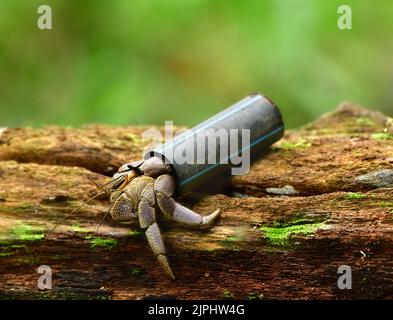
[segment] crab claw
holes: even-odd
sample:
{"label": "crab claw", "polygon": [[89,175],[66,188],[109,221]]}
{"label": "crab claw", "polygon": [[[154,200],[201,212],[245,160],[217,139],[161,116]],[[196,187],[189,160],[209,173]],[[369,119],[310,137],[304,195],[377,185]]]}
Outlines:
{"label": "crab claw", "polygon": [[220,212],[220,209],[218,209],[209,215],[203,216],[183,206],[176,202],[175,203],[175,207],[171,217],[171,219],[177,222],[182,225],[188,226],[192,226],[201,227],[210,226],[218,216]]}
{"label": "crab claw", "polygon": [[165,216],[183,225],[190,226],[196,226],[200,227],[207,226],[211,225],[218,216],[220,212],[220,208],[208,216],[203,216],[183,206],[176,202],[173,198],[175,187],[175,179],[170,175],[166,174],[162,175],[155,180],[154,186],[154,190],[156,197],[158,206]]}
{"label": "crab claw", "polygon": [[211,214],[207,216],[205,216],[204,215],[203,220],[202,224],[205,225],[211,225],[219,215],[221,211],[220,207],[219,209],[218,209]]}

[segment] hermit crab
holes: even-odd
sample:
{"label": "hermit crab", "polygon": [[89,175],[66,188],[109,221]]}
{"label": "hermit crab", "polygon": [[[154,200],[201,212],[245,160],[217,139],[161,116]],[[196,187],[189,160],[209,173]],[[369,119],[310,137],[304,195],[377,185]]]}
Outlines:
{"label": "hermit crab", "polygon": [[161,212],[163,216],[185,226],[199,227],[211,225],[220,212],[220,208],[209,215],[205,216],[198,214],[176,202],[173,197],[175,193],[176,184],[176,180],[173,175],[173,167],[158,157],[153,157],[147,160],[136,161],[122,165],[113,177],[111,186],[109,190],[111,206],[110,205],[109,212],[114,220],[123,223],[130,223],[138,221],[140,226],[145,232],[149,244],[153,252],[166,274],[173,279],[175,278],[167,258],[165,248],[157,221],[157,213]]}

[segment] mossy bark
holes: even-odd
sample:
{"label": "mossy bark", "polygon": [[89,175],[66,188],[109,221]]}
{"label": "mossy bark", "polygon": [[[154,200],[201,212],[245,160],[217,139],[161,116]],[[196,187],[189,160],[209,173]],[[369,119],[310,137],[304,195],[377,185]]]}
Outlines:
{"label": "mossy bark", "polygon": [[[204,215],[219,207],[223,210],[218,223],[208,230],[186,229],[167,224],[162,227],[170,258],[177,280],[172,281],[166,277],[148,248],[146,240],[137,227],[120,225],[107,217],[97,234],[96,228],[108,209],[107,196],[99,197],[70,216],[71,211],[99,191],[95,183],[102,184],[123,162],[139,159],[144,145],[149,142],[141,140],[141,134],[147,127],[116,127],[92,125],[76,129],[72,128],[46,127],[40,129],[24,128],[8,128],[0,131],[0,298],[39,298],[136,299],[151,297],[197,298],[216,299],[232,297],[240,299],[273,298],[310,299],[393,298],[393,119],[345,102],[335,111],[300,129],[288,131],[283,140],[273,146],[268,154],[253,165],[249,174],[232,178],[226,188],[218,194],[203,195],[203,190],[180,201]],[[53,290],[40,291],[37,287],[38,265],[50,265],[53,273]],[[352,267],[352,290],[341,290],[337,287],[338,269],[342,264]],[[56,224],[60,225],[45,240],[45,236]]]}

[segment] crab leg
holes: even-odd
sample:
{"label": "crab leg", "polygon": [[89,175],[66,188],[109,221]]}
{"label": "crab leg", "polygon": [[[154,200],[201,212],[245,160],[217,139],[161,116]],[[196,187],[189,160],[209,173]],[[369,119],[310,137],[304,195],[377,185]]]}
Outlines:
{"label": "crab leg", "polygon": [[207,216],[202,216],[183,206],[178,203],[173,199],[173,195],[175,190],[175,180],[171,175],[165,174],[160,176],[155,180],[154,187],[154,192],[156,195],[158,205],[163,214],[169,218],[183,225],[192,226],[203,226],[210,225],[220,213],[220,209]]}
{"label": "crab leg", "polygon": [[154,204],[155,206],[155,199],[154,195],[153,184],[148,184],[143,190],[140,197],[140,201],[138,207],[138,213],[139,221],[141,228],[145,230],[145,233],[150,246],[157,259],[167,275],[168,275],[173,279],[175,279],[167,258],[165,249],[160,230],[156,222]]}

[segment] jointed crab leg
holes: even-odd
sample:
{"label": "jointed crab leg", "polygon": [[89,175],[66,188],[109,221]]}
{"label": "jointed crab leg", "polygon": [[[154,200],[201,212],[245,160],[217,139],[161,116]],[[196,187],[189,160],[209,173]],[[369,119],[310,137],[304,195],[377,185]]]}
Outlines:
{"label": "jointed crab leg", "polygon": [[176,202],[172,197],[174,193],[175,189],[175,181],[173,177],[169,174],[165,174],[160,176],[155,180],[154,185],[154,192],[156,196],[158,205],[163,214],[169,218],[183,225],[192,226],[203,226],[210,225],[215,219],[219,215],[220,209],[207,216],[202,216],[183,206]]}
{"label": "jointed crab leg", "polygon": [[176,279],[175,278],[169,264],[168,260],[166,256],[165,248],[163,243],[161,234],[158,226],[156,222],[155,222],[147,228],[145,233],[150,246],[154,254],[156,255],[157,259],[167,275],[169,275],[172,279]]}
{"label": "jointed crab leg", "polygon": [[153,252],[156,256],[158,260],[165,272],[167,274],[173,279],[175,279],[166,256],[165,248],[159,228],[156,222],[155,211],[154,207],[155,203],[155,199],[154,195],[153,184],[148,184],[142,191],[138,208],[138,213],[139,221],[141,228],[145,230],[146,237]]}

